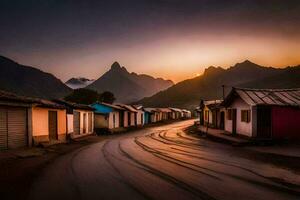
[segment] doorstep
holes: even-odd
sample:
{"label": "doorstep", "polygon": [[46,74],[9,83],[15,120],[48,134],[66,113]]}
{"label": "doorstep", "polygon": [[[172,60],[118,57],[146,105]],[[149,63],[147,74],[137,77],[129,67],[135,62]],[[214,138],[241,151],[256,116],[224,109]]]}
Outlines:
{"label": "doorstep", "polygon": [[198,126],[198,132],[199,130],[202,134],[207,136],[208,137],[220,142],[228,143],[235,146],[243,146],[249,144],[250,144],[250,140],[244,138],[238,137],[240,136],[235,136],[227,134],[226,133],[224,130],[209,128],[202,126]]}

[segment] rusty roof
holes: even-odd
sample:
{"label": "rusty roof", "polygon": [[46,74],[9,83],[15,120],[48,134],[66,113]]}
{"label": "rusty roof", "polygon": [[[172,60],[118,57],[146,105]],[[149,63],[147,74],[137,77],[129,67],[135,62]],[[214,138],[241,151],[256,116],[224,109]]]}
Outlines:
{"label": "rusty roof", "polygon": [[60,105],[52,101],[43,99],[28,97],[17,95],[13,93],[0,90],[0,100],[2,101],[2,105],[5,105],[6,102],[7,104],[8,105],[13,102],[18,103],[24,103],[29,105],[27,106],[34,106],[47,107],[60,109],[64,109],[66,107],[62,105]]}
{"label": "rusty roof", "polygon": [[116,105],[126,109],[127,110],[131,112],[138,112],[138,110],[133,107],[134,106],[123,104],[116,104]]}
{"label": "rusty roof", "polygon": [[75,103],[68,101],[67,101],[60,99],[57,99],[53,100],[54,102],[68,107],[72,109],[78,109],[87,110],[94,111],[95,109],[89,105]]}
{"label": "rusty roof", "polygon": [[229,94],[224,101],[223,105],[229,105],[232,100],[237,95],[242,99],[249,105],[253,106],[258,105],[268,105],[289,106],[300,106],[300,88],[290,89],[258,89],[238,88],[233,88],[231,92]]}

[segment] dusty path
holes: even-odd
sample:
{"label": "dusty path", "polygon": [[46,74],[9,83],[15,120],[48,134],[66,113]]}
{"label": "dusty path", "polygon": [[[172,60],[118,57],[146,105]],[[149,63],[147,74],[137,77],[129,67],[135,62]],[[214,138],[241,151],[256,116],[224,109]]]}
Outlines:
{"label": "dusty path", "polygon": [[61,157],[43,171],[42,175],[35,182],[30,193],[30,199],[144,199],[236,199],[254,199],[258,200],[273,199],[279,200],[284,199],[300,199],[300,177],[297,173],[258,161],[248,159],[235,155],[238,148],[216,143],[186,134],[181,130],[194,122],[191,120],[138,131],[84,147]]}

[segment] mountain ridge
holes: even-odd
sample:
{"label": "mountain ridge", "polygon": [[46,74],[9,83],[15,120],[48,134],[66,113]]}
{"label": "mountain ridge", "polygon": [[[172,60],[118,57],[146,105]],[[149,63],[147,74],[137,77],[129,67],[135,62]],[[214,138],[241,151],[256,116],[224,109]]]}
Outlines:
{"label": "mountain ridge", "polygon": [[48,73],[34,67],[20,64],[10,59],[0,55],[0,89],[5,91],[12,92],[20,95],[36,97],[43,98],[60,98],[66,95],[72,91],[71,89],[66,86],[63,82],[50,73]]}
{"label": "mountain ridge", "polygon": [[110,70],[109,70],[91,84],[86,87],[86,88],[95,90],[99,92],[109,91],[115,94],[117,101],[125,103],[130,103],[138,100],[144,97],[151,96],[159,91],[164,90],[173,85],[174,83],[169,80],[165,80],[161,78],[155,78],[151,76],[144,74],[138,74],[134,72],[129,72],[125,67],[120,65],[118,62],[114,62],[111,66]]}
{"label": "mountain ridge", "polygon": [[[173,106],[192,109],[199,104],[200,99],[210,100],[223,98],[222,85],[227,86],[226,92],[229,92],[231,86],[237,86],[253,88],[257,88],[268,87],[268,88],[277,87],[281,88],[286,87],[290,88],[293,87],[300,87],[300,67],[298,66],[281,69],[270,67],[265,67],[254,63],[248,60],[236,64],[226,69],[219,67],[214,67],[212,66],[207,68],[202,75],[194,78],[182,81],[169,88],[150,97],[144,98],[136,102],[143,105],[148,106],[160,107]],[[294,77],[292,81],[289,81],[290,77]]]}

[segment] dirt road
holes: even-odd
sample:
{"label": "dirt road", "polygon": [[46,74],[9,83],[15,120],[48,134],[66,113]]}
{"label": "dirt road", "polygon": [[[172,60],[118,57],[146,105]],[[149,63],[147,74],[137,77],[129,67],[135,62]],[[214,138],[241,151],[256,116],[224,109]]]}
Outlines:
{"label": "dirt road", "polygon": [[29,199],[153,199],[254,199],[259,200],[274,199],[278,200],[285,199],[300,199],[300,177],[299,173],[260,161],[241,156],[239,148],[213,142],[183,132],[184,128],[189,126],[194,122],[191,120],[142,130],[126,134],[81,148],[69,154],[62,156],[44,170],[41,176],[36,180],[31,189]]}

